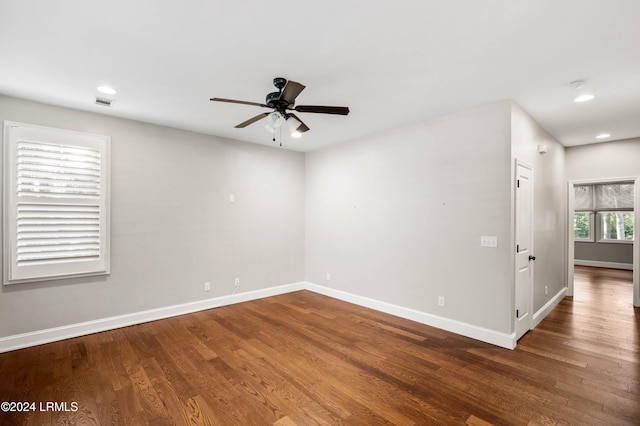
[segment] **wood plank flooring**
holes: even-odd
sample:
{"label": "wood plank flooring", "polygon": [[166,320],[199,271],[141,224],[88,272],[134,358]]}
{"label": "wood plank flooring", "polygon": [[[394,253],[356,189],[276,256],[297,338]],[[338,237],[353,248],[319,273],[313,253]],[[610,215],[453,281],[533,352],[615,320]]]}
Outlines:
{"label": "wood plank flooring", "polygon": [[305,291],[288,294],[0,354],[0,401],[36,402],[36,412],[0,413],[1,425],[280,425],[409,425],[456,424],[479,425],[625,425],[640,424],[640,311],[632,306],[631,271],[576,267],[575,298],[566,298],[537,328],[523,337],[514,352]]}

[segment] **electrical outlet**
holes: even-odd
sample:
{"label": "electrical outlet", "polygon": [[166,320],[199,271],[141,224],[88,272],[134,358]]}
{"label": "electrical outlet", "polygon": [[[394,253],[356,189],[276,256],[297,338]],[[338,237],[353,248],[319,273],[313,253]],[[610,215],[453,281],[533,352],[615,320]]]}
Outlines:
{"label": "electrical outlet", "polygon": [[211,283],[209,282],[205,282],[204,285],[204,291],[210,291],[211,289]]}
{"label": "electrical outlet", "polygon": [[328,272],[326,274],[326,280],[329,281],[331,280],[331,274],[332,273]]}
{"label": "electrical outlet", "polygon": [[546,297],[548,294],[548,286],[545,286],[544,289],[544,293]]}
{"label": "electrical outlet", "polygon": [[445,298],[443,296],[439,296],[438,299],[438,306],[444,307],[445,305]]}
{"label": "electrical outlet", "polygon": [[235,287],[238,287],[240,284],[240,278],[235,278],[234,283]]}
{"label": "electrical outlet", "polygon": [[229,197],[229,202],[231,203],[235,203],[235,196],[234,194],[230,194]]}

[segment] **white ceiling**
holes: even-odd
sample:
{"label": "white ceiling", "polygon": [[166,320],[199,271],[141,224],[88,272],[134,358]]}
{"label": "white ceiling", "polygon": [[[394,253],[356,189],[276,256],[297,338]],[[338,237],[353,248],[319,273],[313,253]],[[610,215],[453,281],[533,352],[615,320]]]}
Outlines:
{"label": "white ceiling", "polygon": [[[297,98],[297,104],[350,106],[350,116],[298,114],[311,129],[299,140],[282,133],[286,149],[306,151],[414,123],[489,102],[512,98],[566,146],[598,142],[594,137],[603,131],[611,134],[610,140],[640,137],[640,0],[501,0],[397,1],[334,0],[312,1],[129,0],[95,1],[81,0],[0,0],[0,93],[28,99],[273,146],[273,141],[260,122],[239,130],[233,126],[265,110],[258,107],[210,102],[211,96],[263,103],[266,93],[273,91],[272,78],[280,75],[308,86]],[[99,84],[109,84],[119,91],[110,109],[94,103]],[[584,90],[597,96],[592,102],[577,104],[571,100]],[[583,90],[573,90],[568,83],[581,78],[587,82]]]}

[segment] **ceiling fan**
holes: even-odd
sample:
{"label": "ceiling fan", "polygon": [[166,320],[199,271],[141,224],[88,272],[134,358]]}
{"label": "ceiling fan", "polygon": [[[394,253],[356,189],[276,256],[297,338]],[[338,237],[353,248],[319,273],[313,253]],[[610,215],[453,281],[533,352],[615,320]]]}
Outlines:
{"label": "ceiling fan", "polygon": [[280,128],[284,122],[287,122],[293,136],[299,136],[310,129],[291,111],[302,113],[319,113],[326,114],[347,115],[349,112],[349,107],[306,105],[295,105],[295,99],[305,88],[303,84],[280,77],[273,79],[273,84],[279,91],[267,94],[265,103],[260,103],[220,98],[210,98],[211,101],[234,103],[240,104],[257,106],[272,109],[272,112],[265,112],[255,116],[235,126],[235,128],[243,128],[260,120],[268,117],[268,122],[265,127],[272,133],[275,133],[276,129]]}

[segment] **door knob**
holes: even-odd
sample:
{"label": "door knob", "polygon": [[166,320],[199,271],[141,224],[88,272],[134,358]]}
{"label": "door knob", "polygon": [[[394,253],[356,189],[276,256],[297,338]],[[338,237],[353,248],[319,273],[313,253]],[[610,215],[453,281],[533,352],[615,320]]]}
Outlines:
{"label": "door knob", "polygon": [[529,261],[533,260],[534,261],[536,260],[535,256],[530,255],[529,257]]}

